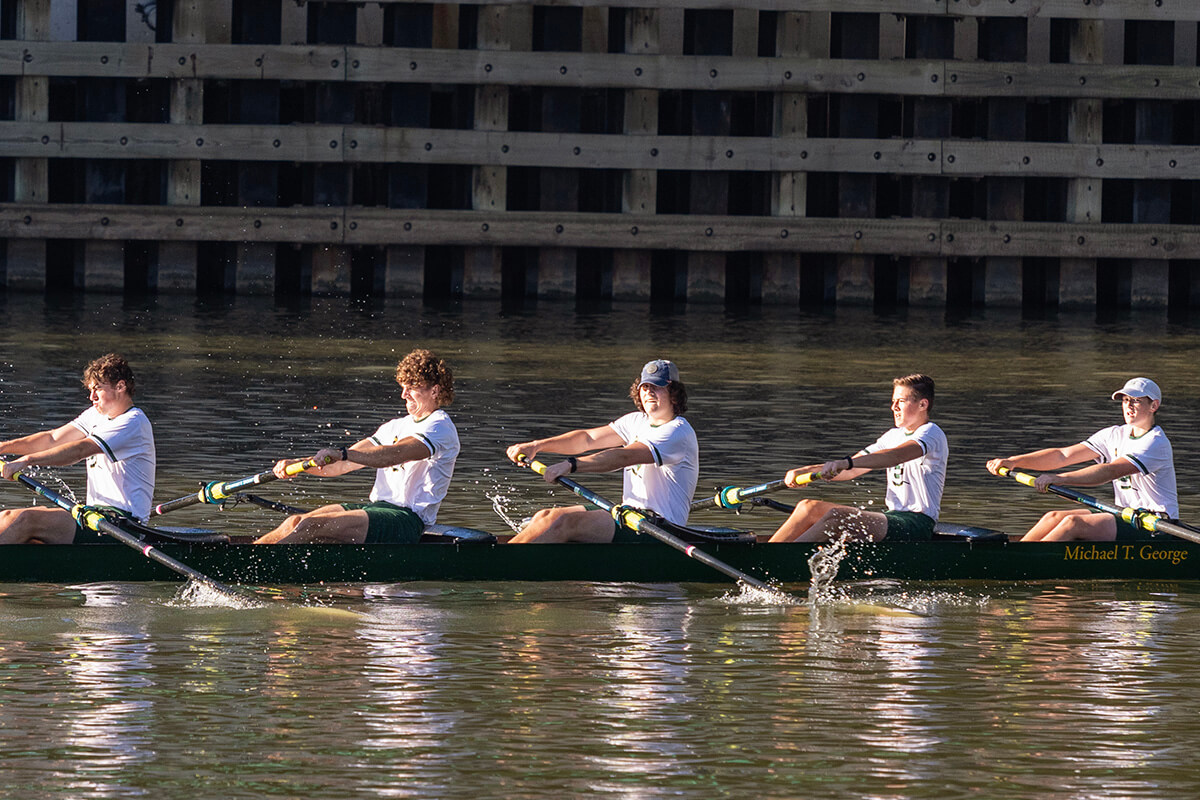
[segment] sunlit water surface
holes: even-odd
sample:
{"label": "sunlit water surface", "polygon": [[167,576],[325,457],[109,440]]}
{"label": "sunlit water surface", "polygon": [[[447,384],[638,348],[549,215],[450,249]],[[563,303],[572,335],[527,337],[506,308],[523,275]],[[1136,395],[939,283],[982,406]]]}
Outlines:
{"label": "sunlit water surface", "polygon": [[[1094,584],[862,584],[835,588],[814,605],[769,603],[713,585],[457,584],[248,588],[262,603],[242,608],[172,585],[0,586],[0,796],[16,798],[203,797],[838,798],[1193,798],[1200,790],[1194,752],[1200,733],[1200,586],[1117,582]],[[852,452],[887,428],[891,377],[923,370],[938,379],[937,417],[953,448],[943,518],[1018,531],[1054,502],[981,469],[986,457],[1078,440],[1120,417],[1108,395],[1134,373],[1155,377],[1167,393],[1162,421],[1174,443],[1185,519],[1200,518],[1196,422],[1200,417],[1200,328],[1149,316],[1031,320],[999,313],[953,322],[931,313],[802,315],[790,312],[653,314],[640,306],[587,315],[548,303],[515,315],[488,303],[436,311],[398,302],[370,307],[332,299],[290,308],[248,298],[209,306],[175,298],[143,303],[88,297],[62,306],[14,295],[0,299],[7,323],[0,331],[0,439],[67,421],[85,405],[78,372],[94,354],[120,349],[138,370],[138,401],[156,425],[160,501],[193,491],[199,482],[257,473],[278,458],[360,439],[403,406],[391,375],[397,358],[416,346],[444,354],[457,373],[458,398],[452,409],[465,448],[440,521],[501,530],[493,497],[518,517],[568,496],[502,460],[504,445],[568,428],[601,424],[630,408],[626,393],[642,361],[667,356],[680,364],[702,448],[702,488],[769,481],[790,467]],[[297,480],[262,491],[304,505],[366,496],[369,476]],[[269,511],[196,507],[171,516],[174,522],[253,534],[279,522]],[[869,477],[852,486],[824,487],[822,497],[880,507],[883,486]],[[28,491],[10,484],[0,490],[6,508],[30,503]],[[757,512],[733,521],[767,530],[778,520]],[[619,482],[589,476],[589,485],[611,496]],[[58,472],[82,494],[81,469]]]}

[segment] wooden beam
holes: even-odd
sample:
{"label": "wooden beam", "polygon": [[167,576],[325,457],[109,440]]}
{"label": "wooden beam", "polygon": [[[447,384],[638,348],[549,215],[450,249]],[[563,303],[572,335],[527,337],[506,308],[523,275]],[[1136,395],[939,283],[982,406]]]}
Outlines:
{"label": "wooden beam", "polygon": [[[146,44],[0,40],[0,75],[18,76],[320,81],[410,84],[453,84],[717,91],[793,91],[810,93],[966,97],[1047,97],[1193,100],[1200,85],[1200,68],[1194,66],[994,62],[930,59],[895,60],[806,58],[782,55],[776,58],[630,53],[565,53],[373,47],[350,45]],[[491,16],[510,9],[492,6]]]}
{"label": "wooden beam", "polygon": [[[946,15],[954,17],[1035,17],[1089,19],[1137,19],[1195,21],[1200,20],[1200,9],[1190,0],[1104,0],[1098,3],[1087,0],[812,0],[805,0],[805,10],[820,12],[872,13],[928,15]],[[789,11],[797,9],[795,0],[689,0],[688,7],[698,9],[738,9],[747,8],[771,11]],[[579,7],[667,7],[674,4],[669,0],[648,4],[643,0],[570,0],[569,5]],[[376,0],[381,4],[427,2],[427,0]],[[538,0],[511,0],[505,5],[530,5]],[[328,4],[351,2],[361,4],[361,0],[323,0]],[[469,3],[494,5],[490,0],[464,0]],[[559,5],[569,4],[560,0]]]}
{"label": "wooden beam", "polygon": [[604,214],[556,212],[489,212],[340,207],[248,208],[0,203],[0,237],[15,239],[44,238],[52,234],[61,238],[82,239],[235,242],[286,242],[294,244],[552,246],[633,248],[727,252],[741,250],[769,252],[858,253],[960,257],[1008,256],[1179,259],[1200,259],[1200,225],[1088,224],[971,220],[810,218],[782,220],[778,217]]}

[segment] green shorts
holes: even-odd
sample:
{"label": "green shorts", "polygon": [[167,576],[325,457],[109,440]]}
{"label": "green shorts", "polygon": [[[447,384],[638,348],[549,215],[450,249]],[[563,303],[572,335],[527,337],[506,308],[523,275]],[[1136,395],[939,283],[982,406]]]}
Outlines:
{"label": "green shorts", "polygon": [[930,517],[920,512],[900,511],[889,511],[883,512],[887,520],[887,527],[886,540],[893,541],[928,541],[932,540],[935,521]]}
{"label": "green shorts", "polygon": [[382,501],[367,503],[341,503],[346,510],[364,510],[368,517],[368,529],[365,544],[392,543],[418,543],[425,529],[425,524],[417,514],[410,509]]}
{"label": "green shorts", "polygon": [[[72,544],[103,544],[116,543],[117,539],[103,533],[83,527],[77,524]],[[116,523],[123,519],[130,520],[135,520],[133,514],[125,510],[107,506],[93,506],[95,510],[100,511],[108,521]]]}

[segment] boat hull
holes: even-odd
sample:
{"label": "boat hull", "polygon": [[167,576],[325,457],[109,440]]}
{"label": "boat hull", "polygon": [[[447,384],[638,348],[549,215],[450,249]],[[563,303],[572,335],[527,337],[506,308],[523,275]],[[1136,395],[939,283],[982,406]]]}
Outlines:
{"label": "boat hull", "polygon": [[[158,546],[164,553],[220,581],[241,584],[393,583],[415,581],[574,581],[657,583],[730,581],[725,575],[653,541],[646,544],[566,544],[544,545],[472,544],[278,545],[175,543]],[[926,581],[1079,579],[1200,580],[1200,546],[1174,538],[1134,543],[1012,543],[1005,541],[937,541],[922,543],[868,543],[851,545],[839,568],[838,580],[892,579]],[[0,548],[0,583],[76,583],[180,580],[178,575],[128,547],[116,543],[60,546],[11,545]],[[805,583],[811,578],[807,560],[816,548],[807,544],[706,544],[700,548],[732,566],[762,580],[780,584]]]}

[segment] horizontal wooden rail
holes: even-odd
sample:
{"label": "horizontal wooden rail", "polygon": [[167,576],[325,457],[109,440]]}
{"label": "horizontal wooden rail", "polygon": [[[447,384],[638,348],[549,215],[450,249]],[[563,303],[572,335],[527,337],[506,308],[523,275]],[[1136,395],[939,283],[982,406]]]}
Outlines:
{"label": "horizontal wooden rail", "polygon": [[998,176],[1200,180],[1200,148],[1184,145],[1099,145],[1063,143],[942,140],[647,136],[304,125],[271,126],[0,122],[0,157],[115,159],[178,159],[328,163],[399,163],[560,167],[588,169],[650,169],[683,171],[838,172],[964,177]]}
{"label": "horizontal wooden rail", "polygon": [[[966,17],[1035,17],[1089,19],[1135,19],[1192,21],[1200,19],[1200,10],[1194,0],[803,0],[802,4],[794,0],[688,0],[686,7],[690,9],[751,9],[769,11],[843,12]],[[462,4],[497,5],[544,5],[586,7],[679,7],[677,0],[488,0],[463,0]],[[420,3],[428,0],[375,0],[380,3]],[[324,0],[328,2],[362,2],[362,0]]]}
{"label": "horizontal wooden rail", "polygon": [[954,257],[1023,256],[1079,258],[1200,259],[1200,226],[1039,223],[965,220],[738,217],[527,212],[434,211],[353,207],[315,208],[258,208],[64,205],[24,205],[0,203],[0,235],[7,238],[262,242],[364,246],[419,245],[568,247],[732,252],[737,251],[812,252]]}
{"label": "horizontal wooden rail", "polygon": [[198,45],[7,41],[0,41],[0,75],[19,76],[321,81],[410,84],[444,84],[715,91],[790,91],[810,93],[953,97],[1035,97],[1194,100],[1200,92],[1200,68],[1109,64],[1037,64],[917,59],[871,60],[768,58],[446,50],[353,46],[279,45]]}

